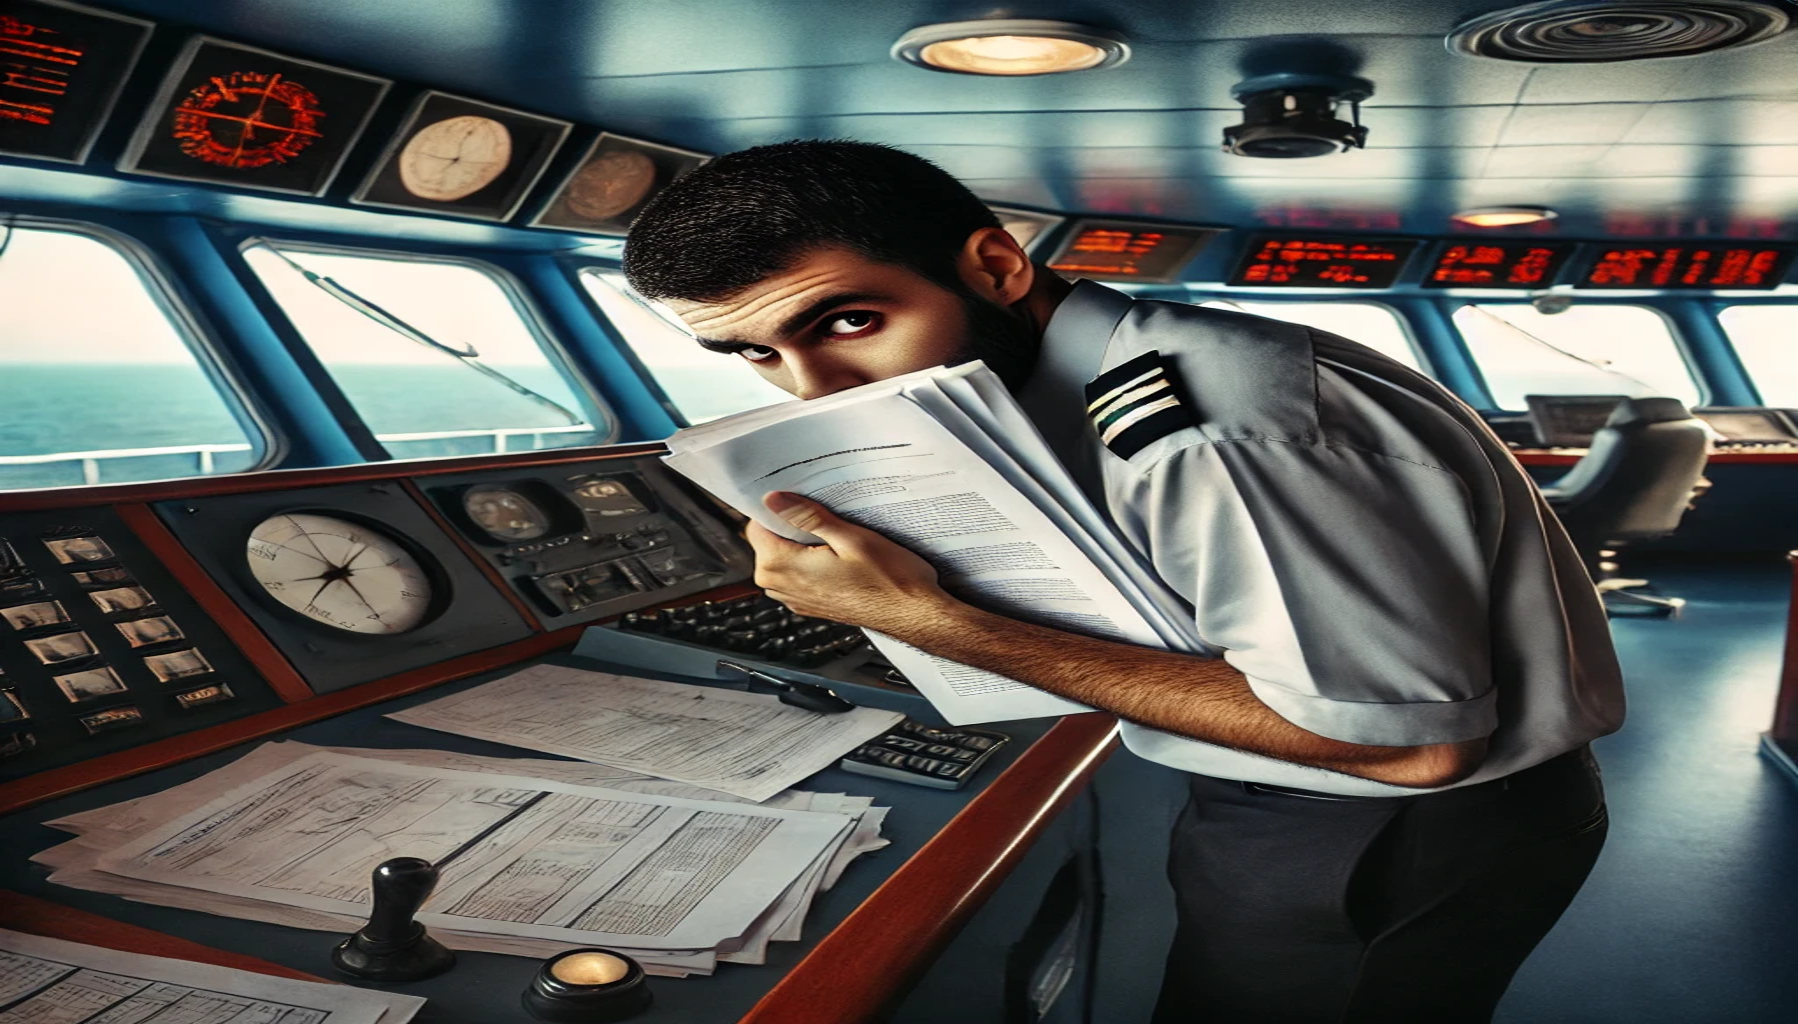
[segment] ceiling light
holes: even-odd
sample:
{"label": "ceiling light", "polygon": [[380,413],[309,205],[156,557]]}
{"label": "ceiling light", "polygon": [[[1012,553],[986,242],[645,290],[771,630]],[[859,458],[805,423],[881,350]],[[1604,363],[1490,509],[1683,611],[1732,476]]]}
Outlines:
{"label": "ceiling light", "polygon": [[892,46],[892,57],[927,69],[958,73],[1003,76],[1029,76],[1087,70],[1119,65],[1130,57],[1130,49],[1122,34],[1068,22],[1042,20],[990,19],[927,25],[909,31]]}
{"label": "ceiling light", "polygon": [[1451,218],[1456,224],[1469,227],[1484,228],[1510,227],[1541,222],[1555,219],[1558,215],[1555,210],[1539,206],[1496,206],[1466,210],[1453,214]]}

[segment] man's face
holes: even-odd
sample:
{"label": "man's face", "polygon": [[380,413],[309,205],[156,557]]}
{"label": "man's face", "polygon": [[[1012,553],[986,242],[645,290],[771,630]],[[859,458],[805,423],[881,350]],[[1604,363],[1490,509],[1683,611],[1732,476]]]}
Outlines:
{"label": "man's face", "polygon": [[[930,367],[985,356],[991,365],[1005,362],[1005,353],[1030,351],[1030,329],[998,306],[952,290],[909,269],[879,262],[849,250],[830,246],[812,251],[788,270],[775,274],[734,296],[716,302],[670,299],[665,302],[697,335],[702,347],[748,361],[767,381],[805,400]],[[1003,376],[1009,367],[993,365]]]}

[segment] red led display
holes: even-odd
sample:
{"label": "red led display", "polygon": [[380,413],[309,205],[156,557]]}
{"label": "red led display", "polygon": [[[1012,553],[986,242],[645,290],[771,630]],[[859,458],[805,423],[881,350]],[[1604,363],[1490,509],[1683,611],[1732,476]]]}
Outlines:
{"label": "red led display", "polygon": [[0,0],[0,153],[71,162],[83,161],[151,30],[150,22],[47,0]]}
{"label": "red led display", "polygon": [[1552,284],[1560,268],[1576,247],[1572,243],[1486,242],[1454,242],[1446,245],[1437,257],[1434,266],[1423,282],[1426,287],[1513,288],[1547,287]]}
{"label": "red led display", "polygon": [[1071,276],[1124,281],[1165,282],[1177,279],[1178,273],[1216,231],[1207,229],[1143,224],[1138,222],[1085,220],[1078,223],[1048,263],[1052,269]]}
{"label": "red led display", "polygon": [[225,76],[215,76],[190,91],[175,108],[171,131],[184,154],[207,163],[226,168],[250,168],[291,161],[319,137],[323,114],[317,96],[303,85],[276,74],[237,70]]}
{"label": "red led display", "polygon": [[1313,237],[1258,237],[1252,240],[1247,253],[1228,283],[1234,285],[1335,288],[1385,288],[1393,286],[1418,243],[1408,240]]}
{"label": "red led display", "polygon": [[1578,286],[1588,288],[1645,289],[1680,288],[1729,289],[1772,289],[1782,281],[1793,260],[1794,249],[1756,245],[1719,245],[1681,244],[1652,246],[1617,246],[1604,248]]}

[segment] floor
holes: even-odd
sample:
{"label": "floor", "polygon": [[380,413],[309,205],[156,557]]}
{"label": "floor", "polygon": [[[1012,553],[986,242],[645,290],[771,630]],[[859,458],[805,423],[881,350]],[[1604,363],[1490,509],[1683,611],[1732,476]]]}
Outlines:
{"label": "floor", "polygon": [[1757,736],[1768,727],[1779,673],[1791,576],[1784,564],[1698,568],[1682,565],[1640,567],[1665,591],[1690,601],[1678,619],[1613,619],[1631,702],[1625,729],[1595,745],[1604,769],[1613,821],[1609,843],[1592,877],[1568,913],[1520,972],[1495,1019],[1501,1024],[1788,1024],[1798,1020],[1798,785],[1756,755]]}

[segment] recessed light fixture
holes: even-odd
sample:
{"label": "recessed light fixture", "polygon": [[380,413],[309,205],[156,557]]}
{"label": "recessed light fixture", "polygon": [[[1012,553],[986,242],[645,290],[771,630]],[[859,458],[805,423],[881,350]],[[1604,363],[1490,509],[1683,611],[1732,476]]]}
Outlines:
{"label": "recessed light fixture", "polygon": [[1535,206],[1494,206],[1461,211],[1452,215],[1451,219],[1458,225],[1481,228],[1512,227],[1552,220],[1558,217],[1557,212],[1547,207]]}
{"label": "recessed light fixture", "polygon": [[1121,64],[1131,56],[1128,44],[1122,34],[1095,27],[1054,20],[991,19],[925,25],[909,31],[894,44],[890,54],[896,59],[933,70],[967,74],[1002,76],[1029,76],[1097,69]]}

